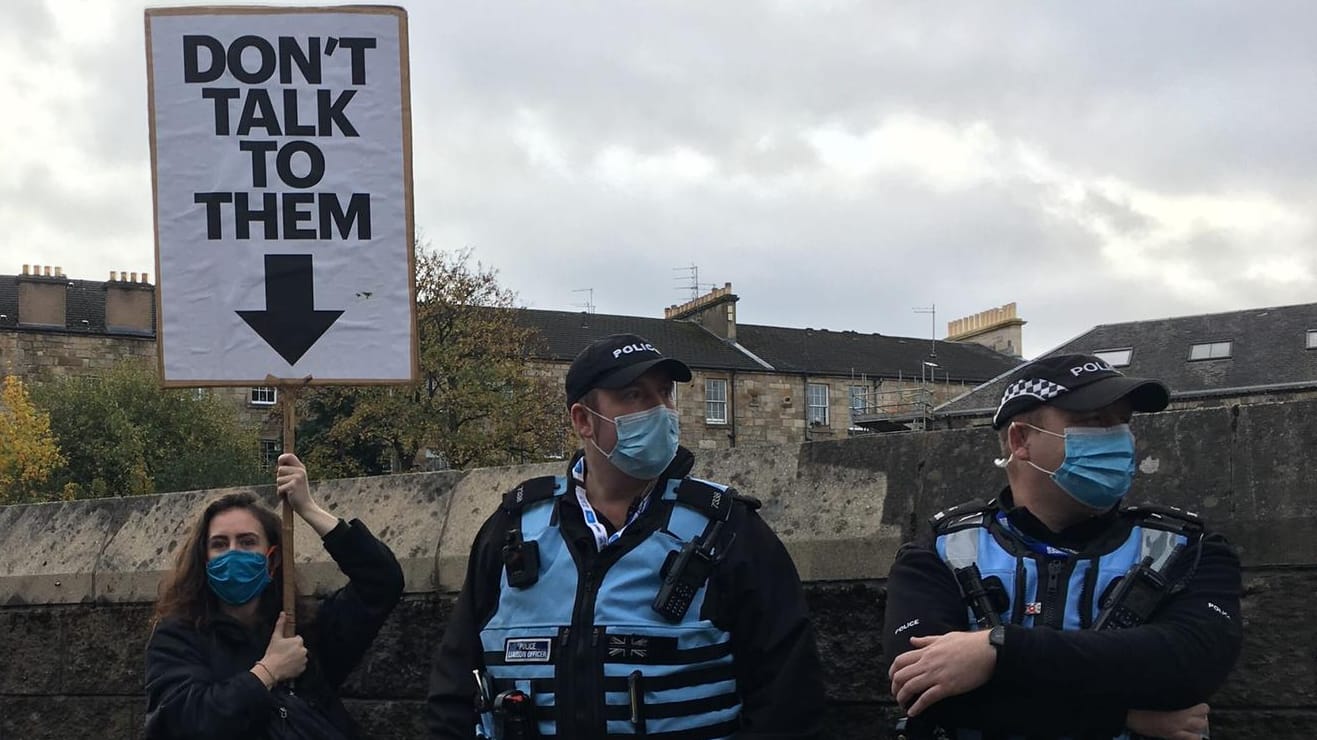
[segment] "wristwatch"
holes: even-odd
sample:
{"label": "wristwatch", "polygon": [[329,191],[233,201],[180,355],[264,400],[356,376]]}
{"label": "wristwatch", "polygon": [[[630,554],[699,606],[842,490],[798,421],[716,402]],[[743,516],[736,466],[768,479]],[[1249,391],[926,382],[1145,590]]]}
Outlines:
{"label": "wristwatch", "polygon": [[1006,633],[1005,626],[999,625],[991,628],[988,634],[988,641],[990,645],[999,650],[1004,644]]}

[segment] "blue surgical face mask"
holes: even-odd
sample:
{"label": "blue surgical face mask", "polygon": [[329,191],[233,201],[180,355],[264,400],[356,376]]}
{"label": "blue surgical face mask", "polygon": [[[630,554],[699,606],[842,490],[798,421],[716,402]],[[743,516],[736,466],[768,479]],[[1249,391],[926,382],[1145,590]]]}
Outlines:
{"label": "blue surgical face mask", "polygon": [[271,581],[267,556],[260,552],[233,549],[213,558],[206,566],[209,587],[221,600],[231,605],[239,605],[244,604],[261,594]]}
{"label": "blue surgical face mask", "polygon": [[641,480],[652,480],[657,478],[673,460],[677,451],[679,435],[679,418],[676,411],[663,405],[644,411],[620,416],[610,419],[586,407],[593,414],[617,427],[617,442],[611,452],[605,452],[592,440],[588,440],[615,468],[629,476]]}
{"label": "blue surgical face mask", "polygon": [[1135,468],[1135,444],[1133,435],[1128,424],[1102,428],[1084,427],[1069,427],[1062,435],[1023,422],[1016,422],[1043,433],[1063,438],[1065,442],[1065,459],[1055,471],[1049,471],[1027,460],[1029,465],[1046,474],[1064,491],[1084,505],[1097,510],[1106,510],[1118,503],[1131,487]]}

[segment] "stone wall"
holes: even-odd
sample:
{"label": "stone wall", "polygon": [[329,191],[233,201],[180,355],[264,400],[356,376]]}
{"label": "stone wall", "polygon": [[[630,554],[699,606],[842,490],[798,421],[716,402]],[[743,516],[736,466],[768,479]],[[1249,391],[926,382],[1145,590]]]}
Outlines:
{"label": "stone wall", "polygon": [[[187,522],[213,493],[190,493],[0,508],[0,739],[137,738],[142,719],[142,650],[149,631],[149,603]],[[817,628],[827,676],[829,738],[881,738],[893,712],[880,659],[881,585],[896,549],[935,511],[954,502],[995,493],[1001,474],[990,465],[997,448],[990,430],[965,430],[881,435],[793,446],[722,449],[700,453],[697,474],[725,481],[764,499],[762,513],[785,541],[802,574]],[[1304,738],[1317,726],[1317,640],[1309,624],[1311,594],[1317,586],[1317,458],[1310,451],[1317,434],[1317,400],[1172,412],[1135,419],[1140,470],[1132,500],[1153,499],[1198,510],[1237,544],[1245,565],[1245,651],[1228,685],[1213,700],[1213,738]],[[503,492],[521,478],[557,471],[557,464],[321,482],[315,496],[338,515],[360,517],[399,554],[407,580],[407,596],[344,691],[350,709],[376,738],[419,738],[428,664],[461,579],[471,536]],[[306,527],[299,527],[296,545],[304,585],[322,593],[342,580]]]}
{"label": "stone wall", "polygon": [[125,361],[156,362],[156,342],[151,338],[44,331],[0,330],[0,374],[15,373],[23,376],[25,381],[42,381],[69,375],[98,375]]}

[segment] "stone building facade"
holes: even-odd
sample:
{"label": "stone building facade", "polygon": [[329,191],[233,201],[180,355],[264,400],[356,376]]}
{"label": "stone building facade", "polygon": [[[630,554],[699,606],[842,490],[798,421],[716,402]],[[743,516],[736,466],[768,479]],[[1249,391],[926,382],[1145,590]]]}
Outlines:
{"label": "stone building facade", "polygon": [[[59,266],[24,265],[20,275],[0,275],[0,375],[13,374],[30,383],[47,382],[62,377],[97,377],[124,363],[139,363],[149,368],[159,363],[156,338],[155,291],[147,273],[112,272],[109,281],[74,280],[67,277]],[[260,428],[262,458],[272,461],[282,443],[274,388],[226,387],[198,389],[194,392],[226,399],[239,410],[244,423]]]}
{"label": "stone building facade", "polygon": [[534,360],[539,372],[552,374],[560,388],[573,356],[590,342],[611,334],[630,333],[648,338],[666,354],[682,360],[692,368],[692,380],[676,388],[683,443],[692,448],[710,450],[749,445],[776,445],[839,439],[881,431],[907,431],[918,426],[932,408],[1016,365],[1017,359],[977,344],[834,331],[737,324],[737,297],[727,284],[682,305],[666,307],[664,318],[537,310],[519,311],[520,321],[537,331],[542,341]]}

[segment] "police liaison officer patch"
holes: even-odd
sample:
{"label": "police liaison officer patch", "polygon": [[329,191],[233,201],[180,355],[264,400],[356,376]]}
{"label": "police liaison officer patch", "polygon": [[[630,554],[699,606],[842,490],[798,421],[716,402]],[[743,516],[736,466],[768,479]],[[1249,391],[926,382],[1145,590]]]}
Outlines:
{"label": "police liaison officer patch", "polygon": [[550,662],[552,638],[508,638],[505,642],[505,652],[504,659],[506,663],[546,663]]}

